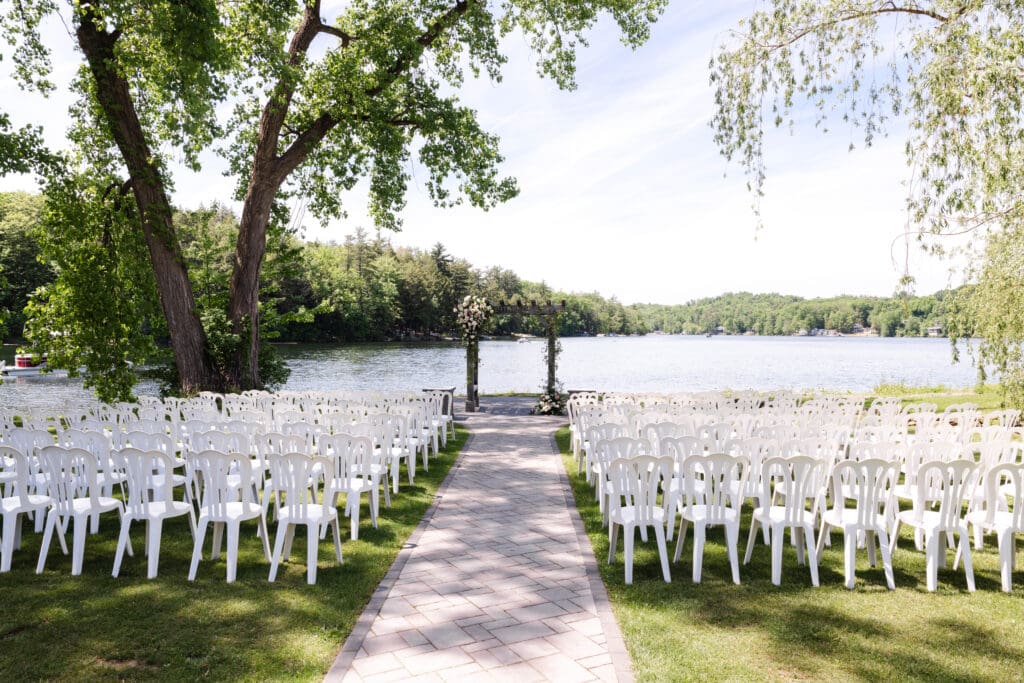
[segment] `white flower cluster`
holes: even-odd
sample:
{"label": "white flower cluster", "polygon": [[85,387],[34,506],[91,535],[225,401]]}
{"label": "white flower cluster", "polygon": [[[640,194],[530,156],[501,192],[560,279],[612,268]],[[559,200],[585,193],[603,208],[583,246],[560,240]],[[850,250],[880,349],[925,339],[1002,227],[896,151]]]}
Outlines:
{"label": "white flower cluster", "polygon": [[468,342],[476,341],[485,322],[493,312],[492,308],[484,298],[479,296],[468,295],[453,309],[457,316],[457,322],[461,328],[463,339]]}
{"label": "white flower cluster", "polygon": [[565,413],[565,402],[562,396],[558,391],[546,392],[540,396],[538,402],[533,408],[532,413],[536,415],[561,415]]}

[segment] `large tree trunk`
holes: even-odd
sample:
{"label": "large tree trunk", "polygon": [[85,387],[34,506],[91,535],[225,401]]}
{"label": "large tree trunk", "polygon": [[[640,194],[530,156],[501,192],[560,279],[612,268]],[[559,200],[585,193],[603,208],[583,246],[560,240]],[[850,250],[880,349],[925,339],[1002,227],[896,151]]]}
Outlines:
{"label": "large tree trunk", "polygon": [[155,165],[132,99],[127,81],[118,72],[114,47],[119,35],[98,28],[91,13],[87,10],[76,30],[78,42],[87,60],[96,83],[98,100],[130,175],[130,181],[153,268],[160,303],[167,323],[181,388],[184,393],[194,393],[205,389],[217,390],[222,387],[222,382],[208,355],[205,332],[194,308],[194,297],[173,225],[172,212],[161,173]]}

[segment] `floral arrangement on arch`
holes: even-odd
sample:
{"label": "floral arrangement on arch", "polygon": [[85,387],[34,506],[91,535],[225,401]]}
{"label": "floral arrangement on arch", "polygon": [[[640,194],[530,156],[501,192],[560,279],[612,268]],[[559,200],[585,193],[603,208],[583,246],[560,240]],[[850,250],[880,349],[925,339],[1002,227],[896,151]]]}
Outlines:
{"label": "floral arrangement on arch", "polygon": [[532,408],[531,413],[535,415],[564,415],[566,408],[566,400],[557,388],[551,391],[545,391],[540,397],[537,404]]}
{"label": "floral arrangement on arch", "polygon": [[477,342],[484,325],[494,310],[482,296],[468,295],[453,309],[457,316],[457,322],[461,330],[463,339],[468,343]]}

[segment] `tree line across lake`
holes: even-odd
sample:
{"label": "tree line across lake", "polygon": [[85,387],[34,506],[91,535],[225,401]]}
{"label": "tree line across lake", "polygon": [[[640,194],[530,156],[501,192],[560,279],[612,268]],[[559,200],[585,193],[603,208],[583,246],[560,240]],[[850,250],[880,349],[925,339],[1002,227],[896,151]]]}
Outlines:
{"label": "tree line across lake", "polygon": [[[271,232],[261,283],[261,312],[264,326],[280,341],[348,342],[457,336],[454,307],[467,294],[481,295],[493,302],[566,301],[566,310],[559,318],[559,335],[642,334],[653,332],[700,334],[720,332],[730,334],[788,335],[816,329],[850,333],[872,328],[882,336],[923,336],[929,327],[945,329],[951,294],[947,291],[925,296],[889,297],[846,296],[811,299],[775,294],[730,293],[677,305],[627,304],[593,293],[566,293],[523,279],[511,270],[498,267],[480,269],[450,254],[440,241],[429,251],[392,245],[393,240],[358,229],[342,243],[304,242],[286,229]],[[20,339],[26,322],[26,307],[34,291],[52,284],[55,271],[41,245],[38,232],[42,197],[23,193],[0,193],[0,339]],[[176,220],[198,304],[210,310],[227,294],[238,217],[222,205],[177,213]],[[503,314],[495,318],[491,332],[496,335],[545,334],[543,319]]]}

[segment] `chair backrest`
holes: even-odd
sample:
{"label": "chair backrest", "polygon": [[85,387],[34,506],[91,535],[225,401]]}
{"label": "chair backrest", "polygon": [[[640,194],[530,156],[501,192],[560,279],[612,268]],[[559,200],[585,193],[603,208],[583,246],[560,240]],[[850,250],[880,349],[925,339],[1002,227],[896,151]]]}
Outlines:
{"label": "chair backrest", "polygon": [[894,462],[899,461],[902,456],[903,448],[900,443],[891,441],[863,442],[852,443],[849,448],[848,460],[858,461],[868,459],[879,459]]}
{"label": "chair backrest", "polygon": [[235,453],[249,455],[251,450],[249,439],[246,435],[215,430],[191,434],[190,447],[192,451],[197,452],[209,450],[225,453]]}
{"label": "chair backrest", "polygon": [[1014,532],[1024,532],[1024,463],[1002,463],[988,470],[984,478],[984,496],[986,515],[986,521],[990,524],[994,521],[996,512],[1006,510],[1007,498],[1009,498],[1010,526]]}
{"label": "chair backrest", "polygon": [[152,450],[146,451],[132,447],[121,449],[118,454],[127,475],[128,490],[126,504],[127,511],[149,516],[152,501],[164,502],[173,500],[173,479],[169,476],[153,476],[172,472],[175,464],[173,458],[160,450]]}
{"label": "chair backrest", "polygon": [[28,507],[30,503],[28,498],[30,485],[29,477],[31,473],[31,466],[29,458],[19,450],[11,446],[0,445],[0,472],[6,473],[11,472],[14,476],[13,481],[7,481],[0,490],[8,494],[6,498],[14,498],[19,501],[18,506],[22,508]]}
{"label": "chair backrest", "polygon": [[614,459],[608,466],[608,476],[611,507],[614,509],[633,508],[637,524],[648,526],[664,522],[666,516],[656,517],[655,511],[661,507],[664,513],[665,500],[658,502],[659,491],[667,491],[673,468],[673,459],[669,457],[638,456],[634,457]]}
{"label": "chair backrest", "polygon": [[712,450],[717,452],[721,452],[725,450],[726,443],[732,438],[733,432],[733,427],[731,423],[723,422],[718,422],[702,426],[698,431],[697,436],[702,439],[707,439],[714,443]]}
{"label": "chair backrest", "polygon": [[629,458],[646,455],[651,455],[651,445],[647,439],[622,436],[609,439],[598,441],[594,446],[596,460],[605,468],[605,474],[607,474],[607,467],[613,460],[621,458]]}
{"label": "chair backrest", "polygon": [[892,513],[892,502],[895,481],[899,471],[899,462],[873,458],[861,460],[847,460],[838,462],[832,472],[833,488],[833,505],[835,510],[844,508],[848,499],[854,501],[857,514],[856,524],[862,528],[875,528],[876,524],[875,516],[881,512],[888,521]]}
{"label": "chair backrest", "polygon": [[975,481],[973,477],[978,469],[978,464],[971,460],[953,460],[948,462],[940,461],[924,462],[917,471],[917,485],[913,502],[913,512],[918,519],[922,519],[925,510],[934,510],[934,503],[938,503],[938,529],[943,530],[953,530],[958,528],[961,515],[962,502]]}
{"label": "chair backrest", "polygon": [[197,453],[189,453],[187,458],[192,464],[191,469],[200,477],[202,485],[201,489],[200,510],[212,520],[228,518],[228,505],[240,501],[255,502],[252,488],[245,483],[252,481],[252,467],[250,458],[247,454],[218,452],[214,450],[204,450]]}
{"label": "chair backrest", "polygon": [[825,475],[829,466],[826,460],[808,455],[798,455],[787,457],[766,457],[761,464],[761,504],[767,506],[772,499],[773,493],[784,496],[784,517],[787,525],[802,524],[806,522],[814,522],[825,481]]}
{"label": "chair backrest", "polygon": [[302,452],[297,453],[271,454],[268,460],[272,477],[279,492],[283,492],[284,498],[282,505],[288,507],[291,518],[307,518],[309,514],[309,506],[318,504],[316,485],[310,486],[311,479],[314,483],[321,474],[328,483],[335,478],[334,460],[321,456],[310,456]]}
{"label": "chair backrest", "polygon": [[335,478],[347,480],[354,477],[369,475],[371,465],[379,463],[380,458],[376,455],[372,440],[367,436],[357,436],[346,434],[334,434],[321,437],[318,447],[320,456],[329,458],[334,462]]}
{"label": "chair backrest", "polygon": [[[744,456],[721,453],[712,453],[705,455],[695,455],[687,457],[683,462],[684,504],[688,507],[698,504],[706,505],[706,517],[708,524],[720,524],[726,521],[728,511],[732,510],[738,515],[743,496],[731,496],[734,490],[742,490],[749,467],[749,461]],[[703,479],[703,491],[698,491],[696,484]]]}
{"label": "chair backrest", "polygon": [[151,433],[143,431],[132,431],[126,433],[123,441],[129,447],[144,451],[158,451],[173,458],[176,453],[176,445],[173,438],[165,433]]}
{"label": "chair backrest", "polygon": [[21,427],[10,429],[3,438],[4,443],[15,448],[28,457],[32,457],[37,454],[37,450],[47,446],[55,445],[54,437],[47,430],[39,430]]}
{"label": "chair backrest", "polygon": [[596,424],[587,429],[586,439],[592,447],[599,441],[612,439],[618,437],[625,437],[629,436],[629,429],[627,425],[616,422],[605,422],[600,424]]}
{"label": "chair backrest", "polygon": [[46,446],[38,452],[47,476],[48,493],[53,501],[59,515],[70,515],[73,511],[73,501],[77,498],[88,498],[93,506],[98,503],[100,489],[98,485],[98,466],[96,456],[82,448],[66,448],[58,446]]}
{"label": "chair backrest", "polygon": [[675,436],[680,432],[680,427],[676,422],[662,421],[643,424],[639,431],[639,436],[648,440],[656,451],[655,455],[660,455],[660,446],[662,439]]}

